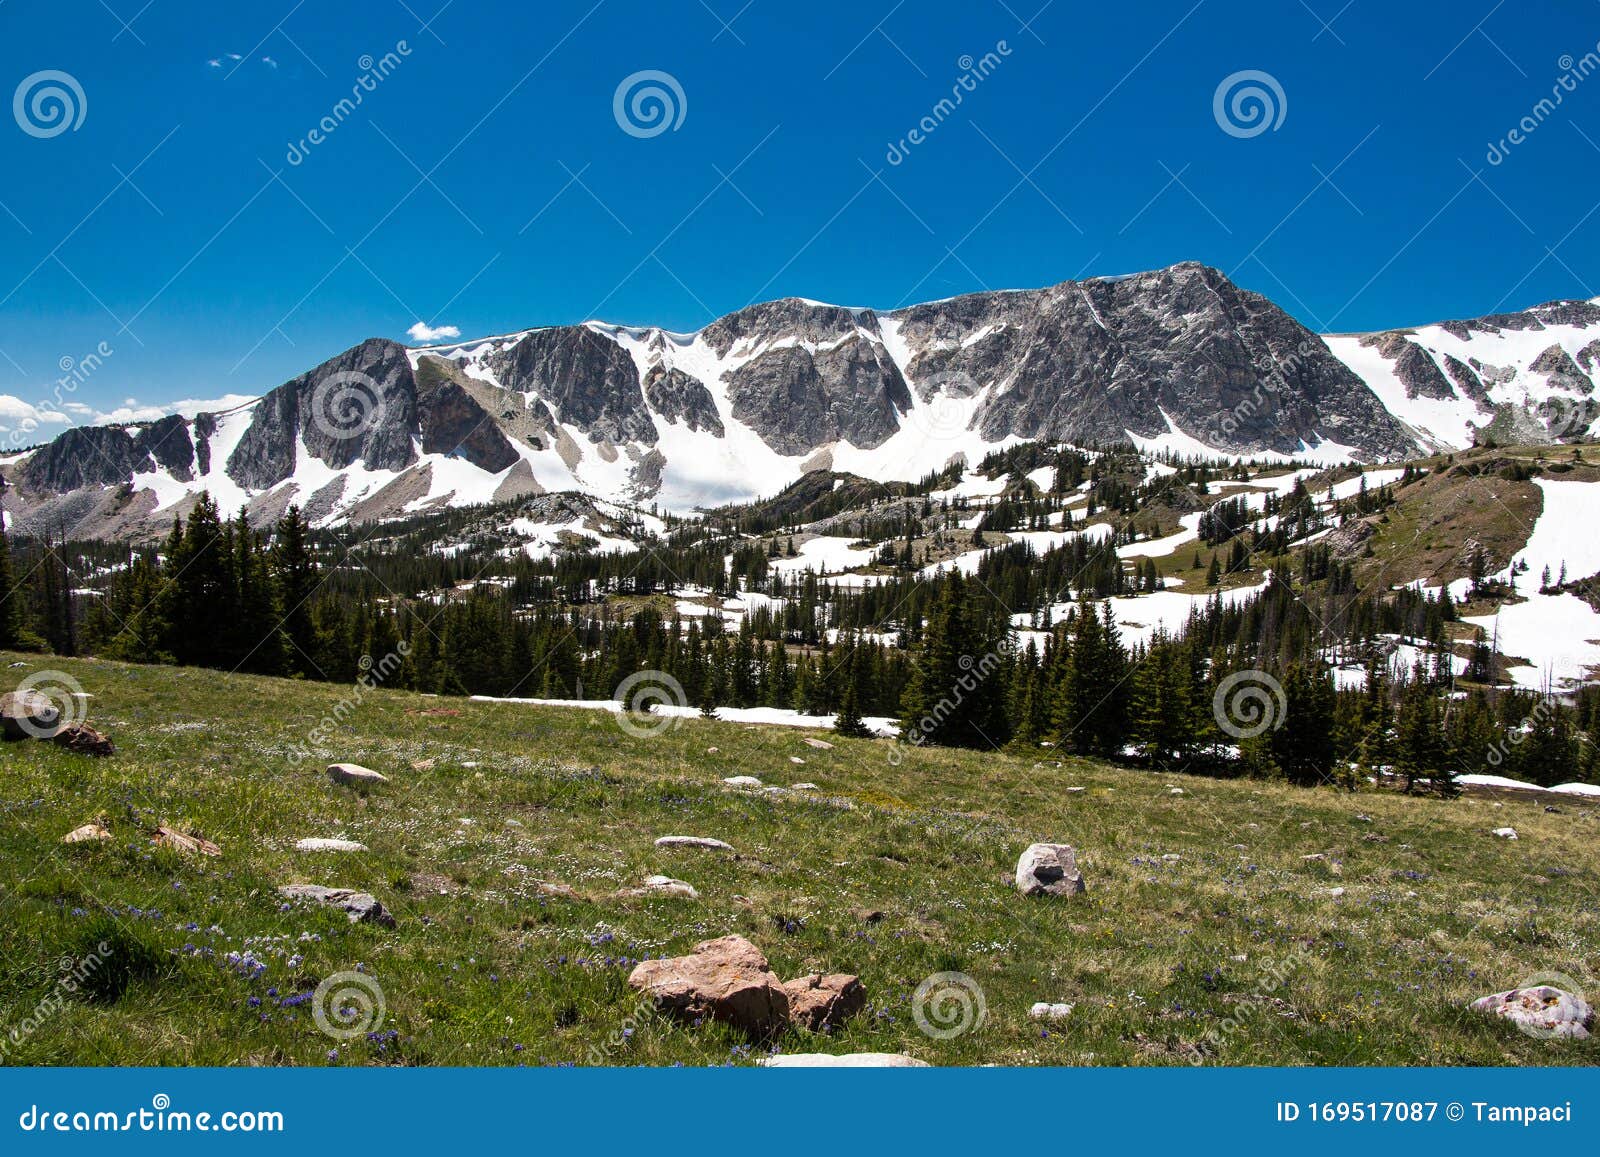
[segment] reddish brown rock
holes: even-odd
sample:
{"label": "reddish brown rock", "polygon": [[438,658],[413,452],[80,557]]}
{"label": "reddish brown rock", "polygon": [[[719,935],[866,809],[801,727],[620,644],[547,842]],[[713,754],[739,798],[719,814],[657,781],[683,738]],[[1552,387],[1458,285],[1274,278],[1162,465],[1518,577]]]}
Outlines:
{"label": "reddish brown rock", "polygon": [[629,985],[654,997],[659,1008],[690,1021],[707,1017],[729,1023],[755,1035],[766,1035],[784,1026],[789,1016],[789,999],[760,950],[741,936],[729,936],[697,944],[690,955],[669,959],[644,961],[629,975]]}
{"label": "reddish brown rock", "polygon": [[789,1001],[790,1016],[794,1024],[814,1032],[822,1032],[841,1026],[845,1020],[859,1012],[866,1004],[866,992],[858,976],[846,974],[813,974],[786,982],[783,987]]}
{"label": "reddish brown rock", "polygon": [[84,723],[72,723],[62,728],[50,737],[53,742],[77,754],[95,757],[108,757],[115,754],[115,748],[110,738]]}

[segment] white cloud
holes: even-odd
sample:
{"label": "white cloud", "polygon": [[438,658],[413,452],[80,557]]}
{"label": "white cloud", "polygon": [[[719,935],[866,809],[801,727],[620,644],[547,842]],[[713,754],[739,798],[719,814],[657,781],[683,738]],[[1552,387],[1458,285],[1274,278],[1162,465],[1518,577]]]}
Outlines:
{"label": "white cloud", "polygon": [[222,67],[222,60],[219,58],[212,58],[207,61],[207,65],[212,68],[219,69]]}
{"label": "white cloud", "polygon": [[122,405],[109,411],[90,410],[83,408],[89,415],[85,424],[102,425],[154,421],[176,413],[189,419],[202,412],[221,412],[254,400],[254,395],[230,394],[214,399],[186,399],[162,405],[140,404],[135,398],[127,398]]}
{"label": "white cloud", "polygon": [[175,413],[190,419],[199,413],[224,411],[253,400],[252,395],[232,394],[214,399],[187,399],[164,405],[145,405],[132,398],[125,399],[121,405],[109,410],[96,409],[79,401],[65,401],[57,409],[50,403],[35,405],[13,395],[0,395],[0,430],[12,443],[43,441],[53,438],[60,431],[49,427],[109,425],[154,421]]}
{"label": "white cloud", "polygon": [[419,320],[407,330],[407,335],[415,341],[422,343],[431,343],[446,339],[458,338],[461,332],[458,327],[451,325],[444,325],[436,327],[431,326]]}

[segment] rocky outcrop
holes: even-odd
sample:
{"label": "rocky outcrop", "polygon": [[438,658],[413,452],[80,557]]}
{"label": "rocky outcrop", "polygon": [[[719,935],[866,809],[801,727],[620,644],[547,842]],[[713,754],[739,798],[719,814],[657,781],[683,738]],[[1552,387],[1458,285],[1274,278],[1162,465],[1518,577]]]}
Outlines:
{"label": "rocky outcrop", "polygon": [[813,974],[787,982],[783,987],[788,999],[792,1022],[814,1033],[826,1032],[839,1027],[849,1018],[863,1009],[866,1003],[866,991],[858,976],[843,974]]}
{"label": "rocky outcrop", "polygon": [[406,348],[385,339],[370,339],[268,393],[254,407],[251,422],[225,465],[229,478],[250,490],[266,490],[294,474],[298,443],[303,443],[308,453],[336,471],[359,463],[369,470],[400,471],[415,461],[418,429],[415,380]]}
{"label": "rocky outcrop", "polygon": [[1088,443],[1167,435],[1169,418],[1181,431],[1220,449],[1243,453],[1269,450],[1288,454],[1325,439],[1352,446],[1372,457],[1398,456],[1414,448],[1412,440],[1363,382],[1330,352],[1322,340],[1264,297],[1242,290],[1215,269],[1190,263],[1125,278],[1068,283],[1041,291],[979,295],[920,306],[893,315],[911,348],[928,350],[911,363],[913,381],[933,373],[969,392],[973,384],[991,391],[975,418],[977,429],[990,441],[1011,435]]}
{"label": "rocky outcrop", "polygon": [[182,417],[172,416],[156,422],[129,427],[73,427],[29,457],[21,470],[19,481],[28,490],[45,493],[64,493],[87,487],[120,485],[161,465],[182,481],[192,480],[196,454],[187,423]]}
{"label": "rocky outcrop", "polygon": [[789,1017],[789,999],[760,950],[743,937],[729,936],[697,944],[688,956],[646,961],[635,967],[628,979],[628,985],[654,998],[658,1008],[691,1022],[706,1018],[721,1021],[760,1037],[784,1027]]}
{"label": "rocky outcrop", "polygon": [[686,425],[692,431],[705,430],[719,437],[724,436],[725,429],[711,393],[701,381],[674,367],[668,368],[655,364],[643,374],[644,396],[657,413],[670,422]]}
{"label": "rocky outcrop", "polygon": [[585,325],[534,330],[508,350],[491,355],[487,364],[507,390],[538,393],[552,408],[556,419],[584,431],[592,442],[655,444],[658,435],[644,402],[638,369],[631,354],[612,337]]}

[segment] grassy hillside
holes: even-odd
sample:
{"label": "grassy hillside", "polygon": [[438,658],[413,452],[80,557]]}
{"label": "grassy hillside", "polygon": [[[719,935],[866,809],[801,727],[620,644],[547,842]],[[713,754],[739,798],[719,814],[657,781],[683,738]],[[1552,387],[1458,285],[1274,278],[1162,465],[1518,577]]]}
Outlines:
{"label": "grassy hillside", "polygon": [[[372,692],[351,706],[349,689],[183,670],[4,656],[13,679],[46,666],[67,670],[91,693],[91,720],[118,742],[115,758],[94,761],[33,740],[4,745],[0,814],[0,1027],[32,1023],[5,1060],[25,1064],[583,1064],[597,1045],[617,1064],[746,1063],[765,1051],[904,1051],[938,1064],[1592,1064],[1597,1045],[1538,1041],[1464,1011],[1467,1000],[1547,971],[1593,977],[1600,943],[1600,889],[1593,806],[1468,798],[1454,803],[1144,774],[1070,760],[1051,762],[840,740],[832,751],[807,747],[800,730],[693,721],[649,738],[627,735],[610,715]],[[792,1030],[774,1042],[749,1042],[719,1026],[687,1027],[643,1013],[624,982],[633,962],[731,932],[756,941],[785,979],[816,969],[860,974],[871,1006],[832,1040]],[[380,1038],[337,1045],[317,1030],[303,993],[357,965],[381,984],[387,1015]],[[983,988],[988,1017],[977,1030],[943,1041],[918,1031],[911,997],[927,976],[963,971]],[[1009,884],[1018,853],[1035,839],[1075,843],[1090,890],[1074,900],[1022,898]],[[398,918],[397,929],[348,924],[340,913],[284,907],[274,889],[295,881],[372,891]],[[79,958],[104,939],[114,950],[97,1000],[74,995],[49,1011],[60,961]],[[366,795],[330,784],[323,765],[333,759],[358,761],[392,777]],[[147,833],[161,822],[220,844],[217,859],[151,846]],[[693,883],[700,899],[614,897],[656,872]],[[655,849],[665,833],[726,839],[736,853]],[[338,836],[362,841],[368,853],[297,853],[296,839]],[[763,795],[724,786],[734,774],[824,790]],[[61,835],[102,816],[114,841],[62,846]],[[1072,1015],[1046,1027],[1026,1019],[1033,1001],[1073,1002]],[[344,701],[348,709],[324,745],[306,737]],[[540,883],[569,885],[577,899],[549,894]],[[1509,824],[1522,836],[1514,843],[1488,834]]]}

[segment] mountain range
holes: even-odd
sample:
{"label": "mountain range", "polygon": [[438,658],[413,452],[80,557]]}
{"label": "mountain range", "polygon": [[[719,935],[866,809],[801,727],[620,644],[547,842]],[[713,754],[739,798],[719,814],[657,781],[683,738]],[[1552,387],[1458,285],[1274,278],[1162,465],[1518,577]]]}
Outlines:
{"label": "mountain range", "polygon": [[589,321],[431,347],[372,338],[233,410],[131,425],[70,428],[51,442],[0,459],[1,504],[13,529],[78,537],[146,539],[164,532],[200,491],[264,524],[296,502],[319,524],[359,523],[448,508],[575,492],[595,501],[676,511],[773,495],[807,472],[832,471],[880,481],[914,479],[1018,441],[1121,442],[1180,454],[1328,463],[1396,460],[1485,440],[1552,442],[1585,436],[1600,413],[1593,376],[1600,368],[1600,301],[1557,301],[1519,312],[1367,334],[1316,335],[1263,295],[1240,288],[1213,267],[1184,263],[1143,274],[1069,282],[1042,289],[977,293],[885,312],[790,298],[746,307],[689,334]]}

